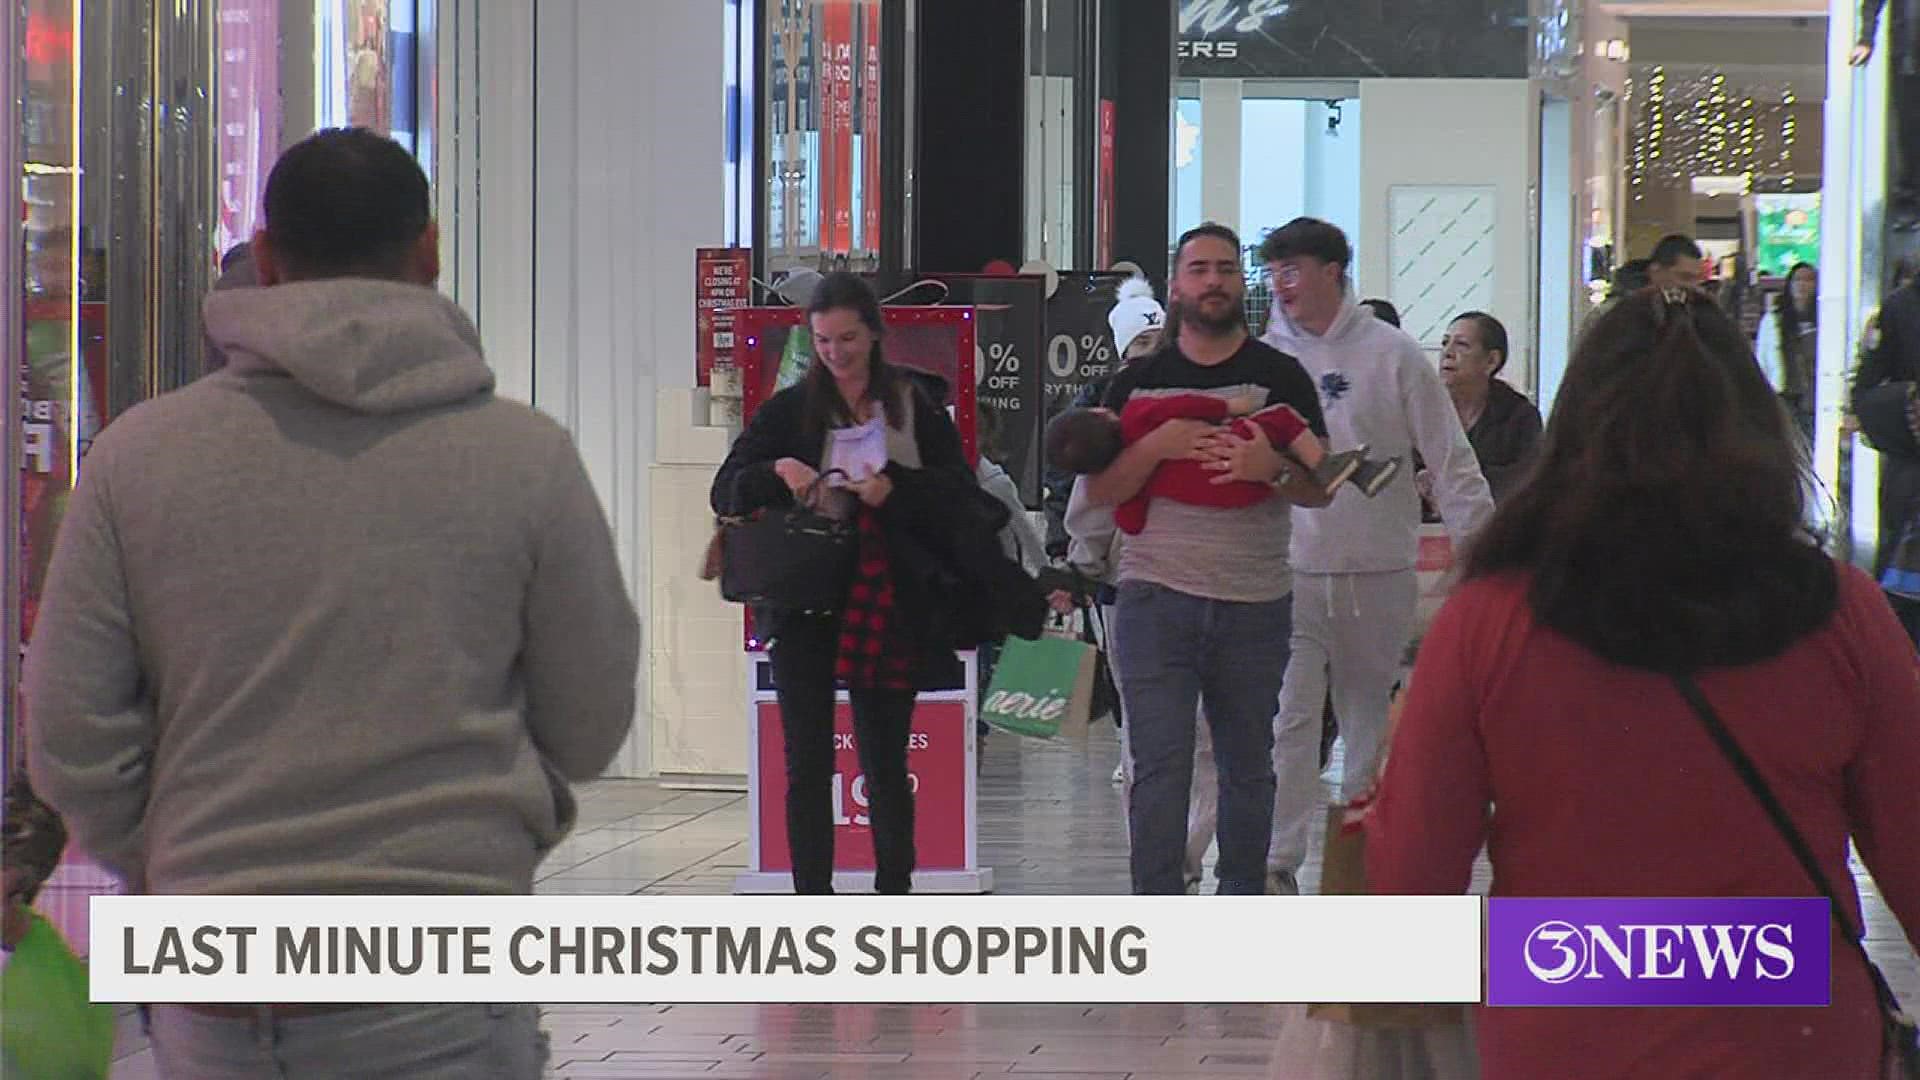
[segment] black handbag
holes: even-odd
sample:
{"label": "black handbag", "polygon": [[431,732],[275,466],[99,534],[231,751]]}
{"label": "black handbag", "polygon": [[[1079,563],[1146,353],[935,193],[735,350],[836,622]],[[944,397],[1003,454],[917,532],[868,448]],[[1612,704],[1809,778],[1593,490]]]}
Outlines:
{"label": "black handbag", "polygon": [[1861,426],[1861,434],[1870,447],[1881,453],[1910,458],[1920,458],[1920,386],[1913,382],[1890,382],[1859,392],[1853,402],[1854,412]]}
{"label": "black handbag", "polygon": [[857,531],[853,520],[837,520],[820,512],[816,503],[827,476],[822,476],[791,506],[765,508],[743,516],[718,520],[719,574],[721,594],[727,601],[782,611],[824,614],[837,612],[844,606],[857,559]]}
{"label": "black handbag", "polygon": [[1780,836],[1785,840],[1808,877],[1828,901],[1834,921],[1865,964],[1873,982],[1882,1014],[1882,1071],[1887,1080],[1920,1080],[1920,1028],[1903,1010],[1881,971],[1866,952],[1862,933],[1854,927],[1808,845],[1752,762],[1690,676],[1676,675],[1671,679],[1718,747],[1767,814]]}

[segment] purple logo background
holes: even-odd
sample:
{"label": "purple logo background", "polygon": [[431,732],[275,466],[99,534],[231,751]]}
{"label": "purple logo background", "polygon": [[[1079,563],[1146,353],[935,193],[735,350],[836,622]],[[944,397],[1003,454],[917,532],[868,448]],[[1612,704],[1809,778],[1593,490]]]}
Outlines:
{"label": "purple logo background", "polygon": [[[1725,898],[1681,899],[1536,899],[1494,898],[1489,900],[1487,1003],[1493,1006],[1827,1006],[1831,998],[1831,912],[1825,899]],[[1729,977],[1729,963],[1736,949],[1740,954],[1736,973]],[[1716,963],[1712,978],[1704,970],[1709,959]],[[1621,971],[1622,956],[1631,975]]]}

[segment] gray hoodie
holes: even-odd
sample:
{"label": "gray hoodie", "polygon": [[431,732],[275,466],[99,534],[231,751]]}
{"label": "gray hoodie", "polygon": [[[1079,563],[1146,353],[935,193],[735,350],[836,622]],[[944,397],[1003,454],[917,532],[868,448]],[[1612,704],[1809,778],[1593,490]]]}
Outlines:
{"label": "gray hoodie", "polygon": [[600,505],[566,431],[526,406],[498,399],[472,322],[434,289],[366,280],[340,280],[218,292],[205,303],[207,334],[230,362],[224,370],[131,410],[104,430],[88,455],[58,538],[25,674],[32,782],[69,821],[77,846],[148,893],[527,893],[539,858],[571,827],[574,806],[566,781],[596,776],[628,736],[636,698],[640,631]]}
{"label": "gray hoodie", "polygon": [[1494,508],[1489,488],[1438,372],[1414,338],[1376,318],[1349,298],[1324,337],[1301,329],[1277,306],[1265,342],[1297,359],[1317,384],[1333,450],[1368,444],[1373,459],[1400,458],[1402,468],[1387,488],[1371,499],[1353,489],[1341,489],[1325,509],[1294,509],[1291,558],[1294,570],[1313,573],[1379,572],[1410,569],[1416,562],[1421,507],[1412,479],[1412,452],[1417,450],[1433,475],[1436,503],[1457,547],[1484,525]]}
{"label": "gray hoodie", "polygon": [[1008,558],[1021,564],[1029,574],[1037,574],[1045,562],[1045,544],[1020,498],[1017,486],[1003,467],[981,454],[976,467],[976,478],[981,488],[1006,505],[1010,513],[1009,525],[1000,532],[1001,545]]}

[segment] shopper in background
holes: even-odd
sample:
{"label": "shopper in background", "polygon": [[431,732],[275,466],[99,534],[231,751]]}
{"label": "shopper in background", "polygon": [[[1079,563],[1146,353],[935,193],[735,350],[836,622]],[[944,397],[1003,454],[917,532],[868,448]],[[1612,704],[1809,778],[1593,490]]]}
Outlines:
{"label": "shopper in background", "polygon": [[[221,261],[221,273],[211,290],[217,292],[235,289],[257,287],[259,283],[257,270],[254,260],[251,241],[243,241],[230,249]],[[211,371],[218,370],[226,365],[227,360],[209,334],[206,341],[206,370]]]}
{"label": "shopper in background", "polygon": [[[1021,499],[1017,484],[1000,463],[1004,456],[999,415],[995,410],[980,407],[976,414],[976,434],[977,456],[975,474],[978,485],[1008,509],[1008,524],[998,535],[1005,556],[1030,575],[1037,575],[1046,565],[1044,542]],[[1004,640],[982,642],[976,650],[976,677],[978,701],[982,710]],[[976,737],[982,750],[992,727],[983,719],[976,720]]]}
{"label": "shopper in background", "polygon": [[[1166,325],[1165,311],[1154,296],[1152,284],[1144,276],[1133,276],[1118,287],[1115,306],[1107,315],[1117,357],[1116,372],[1154,353],[1161,345]],[[1077,478],[1071,471],[1059,468],[1050,462],[1045,464],[1043,509],[1047,519],[1049,558],[1059,559],[1068,555],[1071,542],[1066,526],[1068,506]],[[1064,411],[1096,407],[1100,404],[1114,376],[1110,375],[1088,381],[1073,398]]]}
{"label": "shopper in background", "polygon": [[1920,168],[1920,45],[1913,36],[1920,27],[1920,13],[1916,13],[1913,0],[1892,0],[1890,12],[1887,0],[1860,0],[1858,40],[1850,54],[1849,63],[1858,68],[1870,62],[1883,11],[1888,17],[1891,102],[1898,148],[1899,170],[1889,191],[1889,219],[1896,229],[1909,230],[1920,223],[1920,181],[1915,172]]}
{"label": "shopper in background", "polygon": [[[1863,395],[1897,384],[1911,388],[1920,383],[1920,280],[1911,280],[1888,295],[1877,317],[1874,334],[1856,374],[1852,389],[1854,413],[1860,415]],[[1883,438],[1875,441],[1884,448],[1880,454],[1879,526],[1874,573],[1877,580],[1885,572],[1908,528],[1920,519],[1920,455],[1902,452],[1902,440]],[[1920,603],[1901,597],[1890,598],[1916,644],[1920,646]]]}
{"label": "shopper in background", "polygon": [[[926,592],[921,562],[953,552],[952,508],[981,495],[951,417],[904,370],[886,362],[880,345],[885,325],[878,297],[861,277],[836,271],[821,282],[807,307],[814,356],[802,380],[760,405],[716,475],[710,497],[716,514],[732,517],[817,496],[824,512],[857,525],[857,566],[845,603],[837,614],[756,611],[756,626],[768,638],[781,715],[787,778],[787,830],[797,894],[833,893],[834,841],[835,683],[848,687],[856,745],[871,804],[877,893],[907,894],[915,866],[914,801],[906,760],[917,690],[960,686],[948,599]],[[845,481],[821,479],[839,469]]]}
{"label": "shopper in background", "polygon": [[1377,320],[1397,329],[1401,327],[1401,318],[1397,308],[1389,301],[1382,299],[1369,299],[1361,301],[1360,306],[1369,309]]}
{"label": "shopper in background", "polygon": [[[1497,377],[1509,358],[1509,339],[1504,325],[1490,314],[1474,311],[1457,316],[1450,324],[1443,340],[1439,371],[1496,504],[1501,501],[1523,481],[1537,454],[1543,425],[1539,410],[1529,399]],[[1423,471],[1415,476],[1424,500],[1432,497],[1432,476]]]}
{"label": "shopper in background", "polygon": [[1798,263],[1788,273],[1785,287],[1775,299],[1757,329],[1756,356],[1774,389],[1785,404],[1803,438],[1811,446],[1814,439],[1815,396],[1818,326],[1817,292],[1818,284],[1817,270],[1810,264]]}
{"label": "shopper in background", "polygon": [[1690,237],[1673,233],[1661,239],[1654,248],[1648,261],[1648,284],[1659,289],[1675,288],[1699,288],[1706,282],[1708,267],[1703,249]]}
{"label": "shopper in background", "polygon": [[[1294,892],[1307,854],[1308,832],[1323,801],[1318,762],[1325,700],[1330,688],[1345,750],[1345,792],[1350,798],[1364,788],[1385,735],[1390,693],[1401,667],[1416,613],[1419,504],[1409,467],[1374,499],[1352,492],[1336,494],[1327,508],[1293,512],[1291,558],[1296,580],[1291,657],[1282,692],[1272,755],[1278,786],[1268,864],[1270,892]],[[1275,319],[1266,343],[1297,358],[1318,386],[1333,447],[1369,446],[1378,458],[1408,461],[1417,450],[1428,464],[1440,509],[1457,549],[1488,519],[1494,505],[1456,409],[1426,352],[1409,335],[1380,322],[1353,301],[1348,276],[1352,247],[1338,226],[1303,217],[1269,234],[1260,250],[1278,290]]]}
{"label": "shopper in background", "polygon": [[[24,681],[33,787],[65,817],[77,847],[124,879],[131,891],[164,894],[530,893],[536,866],[574,824],[570,783],[598,776],[632,732],[640,629],[597,496],[566,430],[526,405],[499,399],[473,323],[435,288],[439,250],[426,177],[404,147],[362,129],[322,131],[287,150],[269,175],[254,256],[262,287],[219,292],[207,299],[204,322],[228,367],[121,415],[95,441],[59,533]],[[449,1004],[353,1006],[154,1005],[149,1029],[162,1074],[170,1078],[540,1076],[545,1052],[534,1005]]]}
{"label": "shopper in background", "polygon": [[[1142,532],[1127,537],[1120,550],[1120,588],[1115,632],[1134,774],[1130,815],[1133,890],[1141,895],[1183,893],[1186,829],[1194,767],[1195,711],[1203,705],[1221,775],[1217,877],[1221,894],[1256,895],[1264,891],[1261,859],[1273,823],[1272,724],[1290,639],[1292,585],[1288,559],[1289,504],[1325,505],[1326,494],[1304,477],[1290,476],[1281,453],[1262,436],[1249,439],[1199,421],[1173,421],[1126,449],[1110,469],[1087,479],[1087,496],[1096,505],[1116,506],[1140,492],[1161,461],[1189,457],[1207,461],[1227,479],[1283,484],[1281,497],[1238,509],[1168,503],[1156,507]],[[1225,227],[1208,223],[1186,233],[1176,246],[1173,285],[1175,339],[1168,347],[1117,375],[1103,404],[1119,413],[1133,396],[1201,392],[1230,398],[1256,391],[1262,406],[1291,405],[1318,435],[1325,432],[1318,396],[1301,364],[1247,335],[1239,238]]]}
{"label": "shopper in background", "polygon": [[[1086,501],[1084,479],[1048,463],[1046,475],[1049,554],[1099,585],[1095,601],[1102,609],[1102,624],[1110,629],[1114,622],[1120,534],[1114,521],[1113,508],[1092,505]],[[1108,319],[1122,370],[1154,354],[1163,343],[1167,317],[1146,277],[1135,275],[1121,285]],[[1123,787],[1123,799],[1130,784],[1131,766],[1123,704],[1115,705],[1122,758],[1111,779]],[[1113,375],[1090,381],[1073,399],[1068,409],[1093,408],[1103,401]],[[1116,681],[1119,677],[1112,641],[1103,643]]]}
{"label": "shopper in background", "polygon": [[[1819,891],[1670,676],[1690,675],[1809,844],[1855,927],[1861,916],[1846,853],[1851,839],[1910,942],[1920,942],[1920,785],[1920,666],[1870,578],[1822,553],[1804,526],[1805,461],[1738,327],[1701,297],[1678,291],[1671,302],[1652,292],[1626,300],[1578,349],[1559,394],[1536,479],[1507,500],[1467,557],[1466,574],[1425,640],[1366,832],[1369,887],[1379,894],[1463,893],[1483,844],[1488,844],[1497,895],[1623,897],[1812,896]],[[1823,1009],[1489,1009],[1480,1012],[1478,1043],[1486,1078],[1578,1075],[1600,1077],[1755,1076],[1856,1078],[1880,1077],[1880,1012],[1863,962],[1836,932],[1832,940],[1833,1006]]]}

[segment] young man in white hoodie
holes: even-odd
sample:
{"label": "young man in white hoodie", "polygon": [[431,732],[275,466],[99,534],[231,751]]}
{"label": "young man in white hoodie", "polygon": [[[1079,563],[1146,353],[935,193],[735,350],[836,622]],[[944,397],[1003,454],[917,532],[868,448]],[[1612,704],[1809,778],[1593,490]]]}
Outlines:
{"label": "young man in white hoodie", "polygon": [[[1327,508],[1293,511],[1291,553],[1295,599],[1290,662],[1285,675],[1275,733],[1276,808],[1268,861],[1268,892],[1293,893],[1307,852],[1307,834],[1321,800],[1319,753],[1323,706],[1329,687],[1346,752],[1342,797],[1357,797],[1369,785],[1382,747],[1390,694],[1411,630],[1418,595],[1414,571],[1421,512],[1410,469],[1404,468],[1376,498],[1340,491]],[[1269,234],[1260,252],[1272,275],[1276,304],[1266,343],[1298,359],[1318,388],[1331,446],[1368,445],[1374,458],[1408,460],[1417,450],[1432,474],[1437,505],[1457,546],[1484,524],[1494,511],[1491,495],[1440,375],[1415,340],[1354,302],[1348,276],[1352,248],[1341,229],[1318,219],[1300,218]]]}

